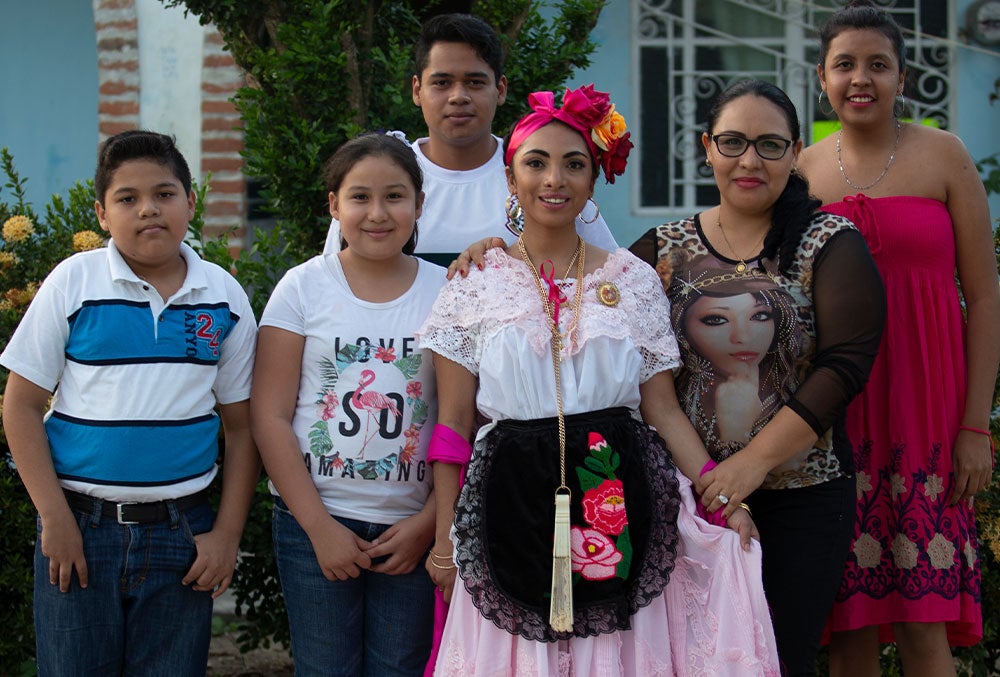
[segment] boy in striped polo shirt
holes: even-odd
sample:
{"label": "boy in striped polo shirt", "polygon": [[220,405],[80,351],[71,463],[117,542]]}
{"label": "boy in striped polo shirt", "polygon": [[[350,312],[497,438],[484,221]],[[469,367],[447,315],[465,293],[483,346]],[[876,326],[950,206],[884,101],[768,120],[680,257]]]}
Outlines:
{"label": "boy in striped polo shirt", "polygon": [[[170,136],[131,130],[108,139],[100,148],[95,183],[97,219],[111,237],[106,248],[79,253],[60,263],[45,280],[0,359],[11,372],[4,398],[3,425],[19,473],[40,516],[35,556],[34,607],[39,674],[204,675],[210,639],[212,602],[230,583],[259,465],[249,428],[249,396],[257,326],[245,292],[227,271],[204,261],[183,241],[196,204],[188,166]],[[208,489],[215,476],[220,418],[225,431],[226,457],[222,497],[217,518],[208,502]]]}

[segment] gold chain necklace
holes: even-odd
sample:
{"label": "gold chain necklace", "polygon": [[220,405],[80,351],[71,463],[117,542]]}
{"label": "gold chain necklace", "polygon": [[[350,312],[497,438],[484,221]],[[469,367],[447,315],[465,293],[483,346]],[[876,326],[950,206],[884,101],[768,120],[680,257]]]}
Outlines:
{"label": "gold chain necklace", "polygon": [[894,143],[886,165],[879,176],[872,182],[863,186],[854,183],[847,175],[841,157],[841,145],[842,129],[838,134],[836,144],[836,153],[838,165],[841,173],[846,183],[854,189],[862,192],[872,188],[880,182],[886,175],[893,161],[899,144],[901,133],[901,126],[900,121],[896,118],[896,134]]}
{"label": "gold chain necklace", "polygon": [[[720,215],[717,219],[717,226],[721,233],[723,238],[730,250],[737,258],[739,262],[735,265],[735,271],[740,274],[744,274],[748,269],[748,265],[744,257],[737,253],[735,249],[729,240],[721,224],[721,208],[720,211]],[[764,240],[769,229],[764,231],[754,249],[759,250]]]}
{"label": "gold chain necklace", "polygon": [[[539,271],[534,265],[520,236],[517,242],[520,255],[531,271],[545,311],[551,334],[551,345],[557,400],[557,416],[560,460],[560,484],[555,491],[555,507],[552,582],[550,600],[549,624],[556,632],[568,632],[573,630],[572,567],[570,544],[570,507],[571,491],[566,483],[566,432],[562,398],[560,361],[563,338],[556,323],[558,298],[552,303],[545,291]],[[584,286],[583,275],[585,264],[585,244],[578,235],[576,252],[571,260],[565,278],[576,261],[576,290],[573,303],[573,315],[564,338],[571,340],[580,316]],[[551,285],[556,286],[553,279]]]}

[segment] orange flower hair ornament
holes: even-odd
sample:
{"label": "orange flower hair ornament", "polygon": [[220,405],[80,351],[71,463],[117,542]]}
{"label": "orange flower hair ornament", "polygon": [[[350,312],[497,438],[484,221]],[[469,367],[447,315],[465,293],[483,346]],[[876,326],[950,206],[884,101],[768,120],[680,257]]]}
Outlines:
{"label": "orange flower hair ornament", "polygon": [[615,183],[615,177],[624,173],[629,153],[633,147],[624,117],[616,111],[607,93],[596,91],[591,83],[574,90],[566,90],[560,107],[556,108],[554,94],[550,91],[535,92],[529,95],[528,102],[532,111],[520,119],[513,128],[505,155],[505,163],[509,166],[517,149],[527,137],[553,120],[558,120],[580,132],[587,145],[595,165],[600,166],[608,183]]}

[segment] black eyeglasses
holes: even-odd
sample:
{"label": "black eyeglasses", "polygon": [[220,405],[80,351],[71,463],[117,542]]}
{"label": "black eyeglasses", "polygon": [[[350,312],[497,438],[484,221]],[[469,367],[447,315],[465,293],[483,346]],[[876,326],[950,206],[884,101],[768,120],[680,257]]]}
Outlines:
{"label": "black eyeglasses", "polygon": [[720,153],[725,156],[734,158],[742,156],[746,152],[750,145],[753,145],[758,156],[766,160],[780,160],[785,154],[793,141],[779,137],[761,137],[754,139],[748,139],[742,136],[730,134],[718,134],[711,137]]}

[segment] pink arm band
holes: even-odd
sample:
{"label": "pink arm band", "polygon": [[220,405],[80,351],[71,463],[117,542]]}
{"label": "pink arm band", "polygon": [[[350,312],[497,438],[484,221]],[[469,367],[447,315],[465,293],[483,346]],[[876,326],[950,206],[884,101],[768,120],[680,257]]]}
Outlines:
{"label": "pink arm band", "polygon": [[472,447],[468,440],[464,438],[448,426],[441,424],[436,424],[433,431],[428,448],[427,459],[428,463],[441,462],[466,466],[471,458]]}
{"label": "pink arm band", "polygon": [[[696,508],[699,515],[706,521],[714,525],[724,527],[726,526],[726,521],[722,516],[722,509],[709,513],[707,509],[696,496]],[[717,463],[713,460],[709,459],[700,471],[699,476],[703,476],[706,473],[717,467]]]}

